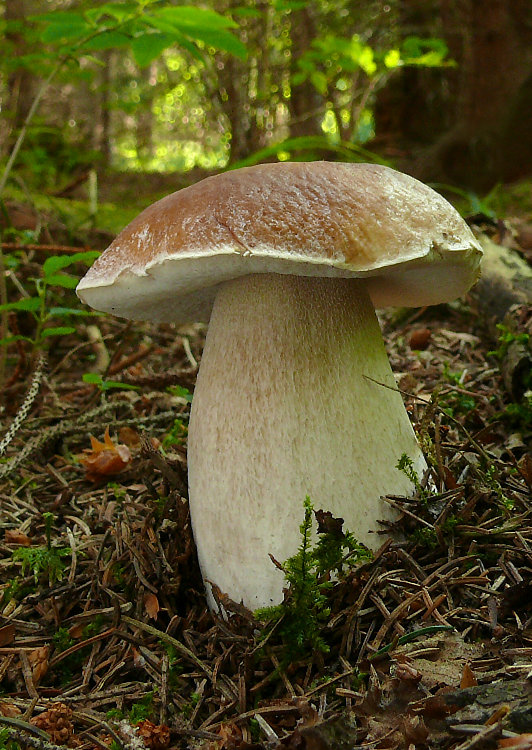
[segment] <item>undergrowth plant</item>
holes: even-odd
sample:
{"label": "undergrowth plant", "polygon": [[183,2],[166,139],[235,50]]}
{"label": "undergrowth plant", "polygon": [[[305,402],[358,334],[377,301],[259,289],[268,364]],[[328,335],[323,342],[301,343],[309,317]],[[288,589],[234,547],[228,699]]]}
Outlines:
{"label": "undergrowth plant", "polygon": [[312,533],[314,508],[308,495],[304,502],[304,520],[300,527],[301,542],[297,553],[282,564],[287,586],[284,601],[279,605],[258,609],[254,613],[257,620],[273,624],[283,641],[288,661],[302,656],[308,650],[327,652],[329,648],[321,633],[330,613],[326,592],[332,585],[330,574],[335,573],[341,576],[345,567],[371,559],[371,552],[357,541],[351,533],[342,531],[342,519],[336,519],[329,512],[315,511],[318,522],[318,540],[313,546]]}
{"label": "undergrowth plant", "polygon": [[30,343],[34,349],[38,350],[46,347],[50,337],[67,335],[75,332],[75,328],[71,323],[76,318],[93,315],[92,313],[78,307],[57,304],[59,287],[65,290],[74,290],[79,280],[76,275],[63,271],[77,262],[89,264],[100,254],[96,251],[86,251],[68,255],[54,256],[48,257],[42,267],[42,277],[30,279],[33,287],[27,295],[16,301],[0,305],[0,312],[25,312],[33,315],[36,325],[33,337],[17,334],[0,339],[0,346],[6,346],[14,342],[22,340]]}
{"label": "undergrowth plant", "polygon": [[48,581],[50,587],[57,581],[61,580],[66,564],[64,558],[70,556],[72,551],[69,547],[52,547],[51,532],[54,519],[54,515],[48,512],[43,514],[45,526],[46,545],[37,547],[21,547],[14,551],[12,557],[13,561],[22,563],[22,575],[32,574],[34,578],[35,584],[37,584],[41,575],[46,574]]}

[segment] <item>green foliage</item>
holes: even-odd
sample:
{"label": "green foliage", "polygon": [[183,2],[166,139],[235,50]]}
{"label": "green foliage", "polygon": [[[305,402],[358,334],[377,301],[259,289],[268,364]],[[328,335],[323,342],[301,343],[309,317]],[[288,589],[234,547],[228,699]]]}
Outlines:
{"label": "green foliage", "polygon": [[138,390],[139,386],[106,379],[101,374],[95,373],[85,373],[82,377],[83,382],[97,386],[99,390],[103,393],[113,389],[128,390]]}
{"label": "green foliage", "polygon": [[246,47],[230,30],[238,27],[235,21],[212,10],[191,6],[172,7],[163,5],[157,0],[136,0],[126,3],[106,2],[86,11],[55,11],[34,16],[32,20],[45,25],[39,37],[43,43],[57,46],[60,52],[70,52],[74,46],[77,53],[86,53],[129,46],[139,67],[146,67],[167,48],[176,44],[187,50],[195,57],[201,59],[206,48],[223,50],[242,59],[246,57]]}
{"label": "green foliage", "polygon": [[155,691],[150,691],[138,701],[132,704],[129,711],[125,712],[119,709],[112,709],[107,712],[106,715],[108,719],[114,719],[118,720],[128,718],[130,723],[134,725],[153,716]]}
{"label": "green foliage", "polygon": [[[449,416],[454,417],[458,414],[466,414],[476,407],[476,402],[473,394],[456,391],[451,391],[439,394],[438,401],[442,411]],[[444,362],[443,375],[450,383],[458,388],[464,389],[463,379],[464,373],[452,372],[449,368],[447,363]]]}
{"label": "green foliage", "polygon": [[33,294],[13,302],[7,302],[0,305],[0,312],[16,311],[29,313],[35,319],[36,327],[33,338],[17,335],[0,339],[0,345],[6,345],[18,340],[24,340],[30,342],[35,349],[43,349],[48,346],[50,337],[69,335],[77,329],[72,325],[58,325],[59,322],[71,323],[74,318],[90,316],[90,312],[77,307],[66,306],[62,304],[65,293],[67,297],[77,285],[79,279],[71,273],[64,273],[64,269],[68,268],[76,263],[83,263],[88,264],[100,254],[96,251],[87,251],[69,255],[49,256],[42,266],[42,277],[30,279],[33,284]]}
{"label": "green foliage", "polygon": [[170,430],[165,435],[162,442],[162,447],[164,451],[170,449],[174,446],[181,446],[185,443],[188,433],[188,427],[180,418],[176,418]]}
{"label": "green foliage", "polygon": [[56,581],[61,580],[66,564],[62,559],[72,554],[70,547],[52,547],[51,533],[54,517],[52,513],[43,513],[45,525],[46,546],[34,547],[21,547],[13,551],[12,556],[13,561],[21,563],[22,569],[22,575],[26,576],[28,572],[32,573],[36,585],[42,573],[47,575],[49,585],[52,586]]}
{"label": "green foliage", "polygon": [[[498,323],[496,327],[499,331],[498,342],[498,346],[496,350],[491,350],[488,354],[496,357],[497,359],[502,360],[507,356],[510,345],[516,343],[526,347],[530,344],[530,335],[523,332],[517,333],[510,330],[504,323]],[[530,374],[528,385],[532,386],[532,372]]]}
{"label": "green foliage", "polygon": [[[454,64],[448,58],[448,48],[442,39],[422,39],[414,36],[405,38],[400,46],[380,50],[363,41],[359,33],[348,37],[336,35],[331,33],[314,39],[309,47],[297,61],[297,70],[292,77],[292,85],[311,84],[320,95],[328,100],[336,100],[341,106],[336,108],[334,130],[339,133],[349,127],[351,141],[363,143],[374,135],[373,120],[368,100],[381,88],[396,69],[407,66],[428,67],[439,67]],[[352,102],[358,96],[359,106],[353,109]]]}
{"label": "green foliage", "polygon": [[42,547],[21,547],[14,551],[12,555],[13,561],[22,563],[22,575],[25,576],[29,572],[33,573],[35,584],[37,584],[41,575],[46,574],[50,586],[62,578],[66,565],[62,559],[71,555],[71,550],[69,547],[63,548],[51,548],[40,546]]}
{"label": "green foliage", "polygon": [[421,501],[425,503],[430,499],[430,494],[422,485],[412,460],[406,453],[403,453],[400,458],[396,466],[396,468],[404,474],[410,481],[413,485],[416,493]]}
{"label": "green foliage", "polygon": [[170,386],[165,389],[172,395],[176,397],[185,399],[188,403],[192,403],[193,395],[188,388],[178,385]]}
{"label": "green foliage", "polygon": [[300,657],[309,649],[327,652],[329,648],[321,633],[324,625],[330,613],[326,593],[331,584],[328,578],[328,574],[335,571],[341,574],[348,554],[350,565],[370,559],[371,553],[354,539],[351,533],[341,532],[341,519],[333,519],[331,515],[321,512],[321,518],[325,517],[325,521],[318,530],[319,541],[312,547],[312,524],[313,507],[308,495],[304,502],[304,520],[300,527],[301,541],[298,552],[282,565],[289,591],[280,605],[258,609],[255,613],[256,620],[272,622],[281,636],[286,650],[286,656],[288,660]]}

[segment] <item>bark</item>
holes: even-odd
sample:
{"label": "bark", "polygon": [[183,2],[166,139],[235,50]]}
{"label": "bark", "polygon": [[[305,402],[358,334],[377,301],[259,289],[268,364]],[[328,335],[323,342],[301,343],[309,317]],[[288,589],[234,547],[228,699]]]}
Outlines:
{"label": "bark", "polygon": [[[321,123],[324,113],[324,103],[323,98],[308,80],[300,84],[291,86],[291,94],[289,102],[290,118],[290,137],[296,137],[321,135]],[[316,25],[310,7],[307,6],[291,13],[291,76],[298,72],[297,61],[309,48],[312,41],[316,36]]]}
{"label": "bark", "polygon": [[[496,182],[507,178],[507,148],[511,146],[513,139],[505,113],[510,109],[514,111],[523,96],[523,85],[532,72],[532,58],[530,52],[530,4],[522,0],[510,3],[501,0],[479,3],[474,0],[441,0],[443,31],[458,67],[448,75],[451,97],[449,102],[454,123],[452,127],[420,160],[417,173],[422,179],[444,179],[481,190],[487,189]],[[532,160],[523,160],[518,171],[525,175],[532,167]],[[516,108],[527,107],[525,100]],[[512,118],[520,117],[516,111]]]}
{"label": "bark", "polygon": [[[19,67],[9,75],[7,82],[7,111],[8,117],[3,119],[8,125],[8,130],[1,145],[8,148],[11,140],[13,140],[24,122],[33,101],[35,90],[35,78],[27,68]],[[23,24],[28,11],[27,4],[22,0],[5,0],[4,13],[4,18],[6,22],[14,21]],[[10,53],[12,58],[17,59],[27,53],[26,44],[23,34],[16,32],[7,32],[6,39],[11,48]]]}
{"label": "bark", "polygon": [[439,36],[445,39],[456,66],[436,70],[408,69],[381,94],[377,112],[377,134],[386,134],[408,152],[402,167],[424,181],[440,181],[464,185],[478,191],[487,190],[497,182],[516,179],[532,173],[532,6],[528,0],[491,0],[481,3],[476,0],[406,0],[402,15],[403,31],[424,37]]}

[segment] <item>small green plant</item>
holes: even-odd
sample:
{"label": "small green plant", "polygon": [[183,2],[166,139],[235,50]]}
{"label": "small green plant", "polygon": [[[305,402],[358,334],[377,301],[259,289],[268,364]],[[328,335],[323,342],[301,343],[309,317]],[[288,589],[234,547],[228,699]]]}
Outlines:
{"label": "small green plant", "polygon": [[37,584],[42,573],[47,574],[49,585],[52,586],[56,581],[61,580],[66,564],[63,559],[71,555],[71,551],[70,547],[52,547],[51,538],[51,533],[54,517],[52,513],[43,513],[45,524],[46,545],[37,547],[21,547],[14,551],[12,555],[13,561],[22,563],[22,575],[25,576],[29,572],[33,573],[35,584]]}
{"label": "small green plant", "polygon": [[107,718],[118,720],[128,718],[130,723],[133,725],[137,724],[153,715],[154,707],[153,705],[155,693],[154,691],[150,691],[139,700],[131,705],[129,711],[125,712],[119,709],[111,709],[106,714]]}
{"label": "small green plant", "polygon": [[166,388],[167,392],[176,397],[183,398],[189,403],[191,403],[193,398],[193,394],[185,387],[178,385],[174,385]]}
{"label": "small green plant", "polygon": [[85,373],[82,377],[83,382],[97,386],[99,390],[103,393],[113,389],[130,390],[138,390],[139,386],[124,383],[103,378],[101,374],[95,373]]}
{"label": "small green plant", "polygon": [[497,359],[502,360],[506,357],[509,348],[512,343],[522,344],[520,345],[528,346],[530,341],[530,335],[523,332],[517,333],[510,330],[504,323],[498,323],[496,327],[499,331],[498,342],[498,348],[487,353],[497,358]]}
{"label": "small green plant", "polygon": [[304,520],[300,527],[301,542],[297,553],[282,565],[288,587],[288,594],[280,605],[258,609],[255,613],[256,620],[273,622],[283,640],[288,661],[302,656],[307,649],[326,652],[330,649],[321,634],[322,628],[330,613],[326,593],[331,584],[328,573],[334,572],[341,573],[347,561],[352,565],[362,560],[370,559],[371,553],[356,541],[352,535],[341,531],[342,519],[334,519],[331,514],[320,511],[316,512],[319,526],[318,531],[319,541],[312,547],[313,506],[308,495],[304,502]]}
{"label": "small green plant", "polygon": [[[64,269],[78,262],[89,263],[100,254],[96,251],[86,251],[70,255],[54,256],[47,258],[42,267],[42,277],[32,279],[34,293],[14,302],[6,302],[0,306],[0,313],[15,311],[30,313],[35,320],[36,326],[33,337],[24,336],[19,334],[0,339],[0,345],[6,345],[19,340],[27,341],[36,349],[42,349],[46,347],[51,337],[68,335],[75,332],[75,328],[70,324],[75,317],[90,316],[91,312],[75,307],[70,307],[54,304],[57,294],[57,288],[72,290],[77,286],[78,279],[75,275],[64,273]],[[59,320],[68,325],[59,325]]]}
{"label": "small green plant", "polygon": [[173,425],[163,438],[162,445],[163,450],[171,449],[174,446],[182,446],[186,440],[188,432],[188,427],[181,419],[176,418]]}
{"label": "small green plant", "polygon": [[405,453],[403,453],[395,467],[400,471],[410,480],[414,487],[417,495],[421,502],[427,504],[430,499],[430,492],[425,488],[422,485],[412,459]]}

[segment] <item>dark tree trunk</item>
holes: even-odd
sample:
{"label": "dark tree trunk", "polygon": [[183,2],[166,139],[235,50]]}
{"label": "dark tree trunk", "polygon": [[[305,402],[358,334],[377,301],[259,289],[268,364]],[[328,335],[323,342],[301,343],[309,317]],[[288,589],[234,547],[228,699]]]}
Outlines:
{"label": "dark tree trunk", "polygon": [[[9,75],[7,82],[8,93],[7,98],[7,121],[9,130],[6,136],[5,144],[8,148],[22,126],[29,111],[35,94],[36,85],[34,77],[27,68],[19,67]],[[24,0],[5,0],[4,17],[6,22],[15,21],[23,24],[28,9]],[[5,37],[9,45],[11,57],[17,59],[27,53],[26,44],[23,35],[17,32],[8,32]]]}
{"label": "dark tree trunk", "polygon": [[[291,94],[289,102],[290,118],[290,137],[296,137],[317,135],[321,134],[321,123],[324,113],[324,100],[308,80],[300,84],[291,86]],[[306,6],[298,10],[292,11],[291,18],[291,74],[298,72],[297,61],[309,48],[312,41],[316,36],[316,27],[310,6]]]}
{"label": "dark tree trunk", "polygon": [[[485,0],[407,0],[404,4],[403,23],[408,32],[424,36],[443,36],[457,67],[437,70],[405,70],[400,80],[391,83],[380,99],[377,111],[377,133],[382,135],[382,126],[406,151],[406,159],[401,166],[426,181],[442,181],[460,184],[476,190],[486,190],[497,182],[532,174],[532,7],[530,0]],[[417,154],[413,160],[411,155],[417,147]]]}

